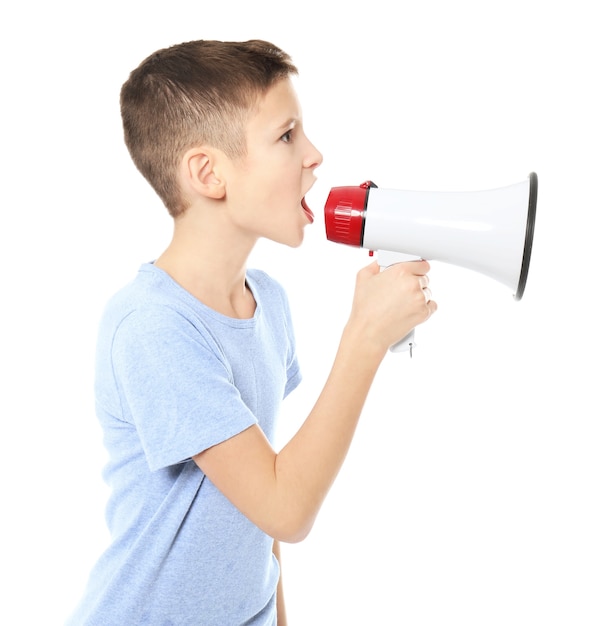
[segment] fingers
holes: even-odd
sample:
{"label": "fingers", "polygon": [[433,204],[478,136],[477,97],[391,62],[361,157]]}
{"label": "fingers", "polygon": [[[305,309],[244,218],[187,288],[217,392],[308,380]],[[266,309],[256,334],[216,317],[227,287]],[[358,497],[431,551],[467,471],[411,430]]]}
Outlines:
{"label": "fingers", "polygon": [[424,322],[437,310],[437,305],[432,299],[430,280],[427,274],[430,268],[427,261],[408,261],[391,264],[383,272],[377,262],[365,266],[358,272],[350,321],[351,326],[358,329],[360,334],[370,337],[379,344],[388,347],[407,334],[411,329]]}
{"label": "fingers", "polygon": [[425,303],[428,305],[432,298],[432,293],[429,287],[430,279],[427,275],[422,275],[418,277],[418,283],[422,291],[423,295],[425,299]]}
{"label": "fingers", "polygon": [[[416,279],[418,288],[422,290],[424,298],[427,303],[431,301],[432,295],[429,287],[430,279],[427,273],[430,269],[429,263],[423,259],[419,261],[409,261],[396,263],[386,268],[386,270],[389,274],[388,278],[394,281],[399,279],[404,280],[405,278]],[[376,260],[359,271],[359,276],[365,278],[379,274],[382,268],[378,264]]]}
{"label": "fingers", "polygon": [[[412,294],[411,298],[417,307],[423,322],[429,318],[437,309],[437,305],[432,298],[432,292],[430,288],[430,278],[427,273],[430,269],[430,264],[426,261],[415,261],[401,262],[391,266],[385,271],[392,271],[392,275],[396,274],[396,278],[394,282],[399,285],[404,283],[408,288]],[[402,281],[399,283],[395,282],[398,280]]]}
{"label": "fingers", "polygon": [[402,273],[408,272],[416,277],[417,286],[420,291],[423,298],[425,307],[424,312],[424,321],[429,318],[437,309],[437,303],[432,298],[432,292],[429,285],[430,283],[430,279],[426,272],[430,270],[429,264],[425,261],[419,262],[410,262],[401,264],[408,267],[401,268]]}

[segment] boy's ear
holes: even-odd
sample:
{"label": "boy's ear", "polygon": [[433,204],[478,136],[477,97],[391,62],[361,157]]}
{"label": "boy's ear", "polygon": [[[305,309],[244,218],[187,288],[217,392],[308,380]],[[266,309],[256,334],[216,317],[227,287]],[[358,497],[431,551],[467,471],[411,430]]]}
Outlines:
{"label": "boy's ear", "polygon": [[182,163],[183,174],[186,183],[190,186],[193,191],[202,196],[214,199],[222,199],[226,193],[225,185],[223,179],[219,173],[220,168],[218,163],[217,152],[213,149],[203,146],[190,149],[184,156]]}

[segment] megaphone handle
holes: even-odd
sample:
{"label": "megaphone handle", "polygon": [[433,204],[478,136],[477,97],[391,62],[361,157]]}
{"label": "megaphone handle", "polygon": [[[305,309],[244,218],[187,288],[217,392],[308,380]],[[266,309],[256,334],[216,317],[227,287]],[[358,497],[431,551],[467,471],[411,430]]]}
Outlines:
{"label": "megaphone handle", "polygon": [[401,340],[390,347],[390,352],[396,353],[409,351],[410,357],[414,356],[413,355],[413,349],[415,345],[414,334],[415,336],[415,331],[413,328],[408,335]]}
{"label": "megaphone handle", "polygon": [[[377,259],[381,271],[396,263],[410,261],[418,261],[423,259],[421,257],[404,253],[382,250],[377,251]],[[416,330],[412,329],[405,337],[390,347],[390,352],[396,353],[409,351],[411,358],[413,355],[413,349],[416,344],[414,339]]]}

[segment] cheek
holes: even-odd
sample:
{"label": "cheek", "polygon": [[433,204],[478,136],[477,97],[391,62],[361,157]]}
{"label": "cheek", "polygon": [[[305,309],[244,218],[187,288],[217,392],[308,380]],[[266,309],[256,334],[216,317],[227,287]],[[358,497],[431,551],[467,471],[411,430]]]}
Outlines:
{"label": "cheek", "polygon": [[300,200],[300,181],[288,173],[282,176],[271,176],[269,173],[255,182],[260,187],[254,190],[254,198],[258,198],[258,204],[261,209],[272,215],[276,214],[282,215],[291,211]]}
{"label": "cheek", "polygon": [[[247,167],[242,171],[234,182],[235,188],[240,189],[240,197],[230,195],[229,199],[237,211],[236,216],[244,226],[253,228],[257,230],[264,229],[268,231],[288,227],[288,221],[296,217],[296,211],[300,210],[301,190],[301,179],[296,167],[290,167],[287,161],[280,163],[269,157],[258,162],[251,159]],[[262,166],[263,161],[267,163],[267,167]]]}

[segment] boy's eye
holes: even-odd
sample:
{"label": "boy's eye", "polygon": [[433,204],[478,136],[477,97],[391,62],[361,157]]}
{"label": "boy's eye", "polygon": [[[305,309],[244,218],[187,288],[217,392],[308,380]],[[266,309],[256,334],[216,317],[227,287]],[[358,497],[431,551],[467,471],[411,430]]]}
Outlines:
{"label": "boy's eye", "polygon": [[290,143],[292,140],[293,129],[290,129],[280,137],[280,140],[286,143]]}

